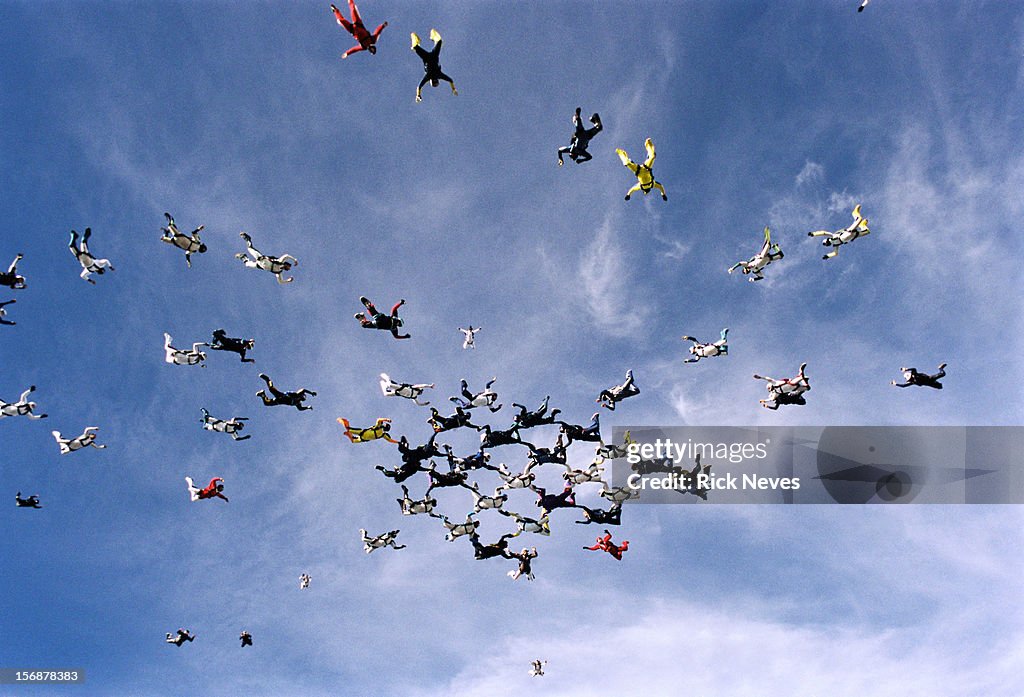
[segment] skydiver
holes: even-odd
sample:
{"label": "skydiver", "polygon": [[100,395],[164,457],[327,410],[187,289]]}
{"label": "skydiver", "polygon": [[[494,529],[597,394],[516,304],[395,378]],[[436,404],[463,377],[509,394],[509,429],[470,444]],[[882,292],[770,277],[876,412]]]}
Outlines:
{"label": "skydiver", "polygon": [[543,669],[547,662],[546,660],[534,660],[531,664],[531,669],[528,673],[532,676],[537,677],[543,676],[545,674]]}
{"label": "skydiver", "polygon": [[469,325],[468,330],[460,327],[457,329],[464,334],[464,342],[462,348],[464,349],[475,349],[475,334],[480,331],[483,327],[477,327],[475,328],[471,325]]}
{"label": "skydiver", "polygon": [[402,544],[397,544],[396,539],[400,530],[393,530],[372,537],[368,535],[366,530],[359,528],[359,532],[362,536],[362,550],[368,554],[374,551],[385,547],[389,547],[395,550],[403,550],[407,548]]}
{"label": "skydiver", "polygon": [[16,303],[16,299],[14,299],[0,303],[0,324],[12,326],[16,325],[16,322],[3,319],[7,314],[7,312],[4,308],[8,305]]}
{"label": "skydiver", "polygon": [[337,421],[343,425],[345,429],[343,435],[349,439],[351,443],[361,443],[381,439],[393,444],[400,442],[395,440],[388,435],[390,429],[391,419],[382,417],[377,419],[374,426],[366,428],[353,428],[347,420],[343,418],[338,418]]}
{"label": "skydiver", "polygon": [[26,498],[22,498],[20,490],[16,494],[16,507],[22,507],[38,509],[41,508],[40,501],[38,495],[32,495]]}
{"label": "skydiver", "polygon": [[0,271],[0,285],[7,287],[12,290],[18,290],[27,288],[25,277],[21,275],[17,274],[17,264],[23,258],[23,254],[18,253],[14,259],[6,272]]}
{"label": "skydiver", "polygon": [[271,379],[265,374],[260,374],[259,377],[266,382],[267,386],[274,398],[272,399],[268,397],[265,390],[261,390],[256,393],[256,396],[260,397],[266,406],[274,406],[278,405],[293,406],[299,411],[306,410],[310,410],[314,407],[302,405],[307,396],[315,396],[318,394],[305,388],[295,391],[285,392],[280,390],[275,387]]}
{"label": "skydiver", "polygon": [[902,388],[912,386],[925,386],[937,389],[943,389],[943,385],[938,381],[946,375],[945,368],[947,364],[943,363],[938,366],[938,373],[930,375],[918,372],[915,368],[900,367],[900,370],[903,374],[905,383],[898,383],[894,380],[890,382],[893,385]]}
{"label": "skydiver", "polygon": [[596,551],[604,551],[608,553],[617,560],[622,561],[622,554],[628,550],[629,546],[629,541],[625,539],[622,543],[618,544],[611,541],[612,535],[609,531],[605,530],[605,536],[597,538],[596,544],[592,546],[584,547],[585,550]]}
{"label": "skydiver", "polygon": [[174,644],[179,647],[182,646],[185,641],[191,642],[195,640],[195,635],[191,634],[188,630],[179,628],[174,636],[170,633],[166,633],[166,643]]}
{"label": "skydiver", "polygon": [[408,440],[404,435],[400,437],[398,444],[398,449],[401,455],[403,462],[409,464],[417,464],[432,457],[439,457],[443,453],[435,446],[435,440],[438,434],[435,432],[425,444],[410,448]]}
{"label": "skydiver", "polygon": [[442,416],[434,407],[430,407],[431,417],[427,422],[431,425],[436,433],[455,429],[463,427],[478,429],[470,420],[471,414],[458,405],[454,414],[448,417]]}
{"label": "skydiver", "polygon": [[0,418],[19,416],[25,416],[33,420],[47,418],[47,414],[34,414],[33,411],[37,405],[35,402],[28,401],[29,395],[36,390],[36,386],[32,385],[20,395],[19,401],[12,403],[8,403],[0,399]]}
{"label": "skydiver", "polygon": [[308,589],[311,582],[311,578],[308,574],[304,573],[300,575],[300,590]]}
{"label": "skydiver", "polygon": [[528,411],[526,407],[517,403],[513,403],[512,406],[519,409],[519,413],[513,417],[514,425],[521,429],[527,429],[543,425],[550,425],[556,422],[556,416],[561,412],[557,408],[548,413],[548,403],[551,396],[546,396],[536,410],[532,411]]}
{"label": "skydiver", "polygon": [[683,336],[682,340],[694,343],[688,350],[693,357],[684,360],[684,363],[695,363],[704,358],[728,355],[728,350],[727,337],[729,329],[724,327],[721,332],[719,341],[711,343],[701,343],[695,338],[691,336]]}
{"label": "skydiver", "polygon": [[245,428],[244,422],[249,419],[246,417],[233,417],[228,420],[218,419],[211,416],[209,412],[205,408],[201,408],[203,415],[202,423],[204,429],[213,432],[228,433],[234,440],[239,441],[249,439],[252,435],[239,436],[238,433]]}
{"label": "skydiver", "polygon": [[494,430],[486,424],[480,427],[480,431],[481,449],[486,449],[498,447],[504,445],[520,444],[530,447],[529,443],[522,440],[518,432],[518,427],[514,425],[512,428],[505,430]]}
{"label": "skydiver", "polygon": [[615,503],[608,510],[598,509],[592,509],[586,506],[581,505],[576,507],[583,509],[584,520],[573,521],[577,524],[605,524],[617,526],[621,524],[621,515],[622,507],[621,503]]}
{"label": "skydiver", "polygon": [[625,381],[621,384],[604,390],[600,393],[596,401],[603,407],[613,411],[617,403],[625,399],[640,394],[639,388],[635,386],[632,370],[627,370],[625,377]]}
{"label": "skydiver", "polygon": [[822,244],[827,247],[833,247],[833,250],[821,257],[826,260],[837,255],[840,247],[870,233],[868,225],[868,220],[861,215],[861,204],[857,204],[852,212],[853,222],[845,228],[834,232],[823,230],[806,233],[812,237],[825,237]]}
{"label": "skydiver", "polygon": [[527,443],[531,451],[530,458],[531,466],[538,466],[544,464],[552,464],[567,465],[567,446],[564,441],[564,437],[563,432],[560,432],[555,444],[552,448],[535,447]]}
{"label": "skydiver", "polygon": [[625,194],[625,200],[630,200],[632,194],[641,190],[645,196],[653,189],[659,189],[663,200],[668,201],[664,186],[654,179],[652,168],[656,156],[655,147],[652,141],[649,137],[645,142],[647,157],[643,164],[638,164],[632,161],[623,149],[615,149],[623,165],[636,175],[638,182]]}
{"label": "skydiver", "polygon": [[247,268],[262,269],[275,275],[279,284],[291,283],[294,279],[290,277],[285,279],[282,274],[298,264],[298,260],[288,254],[276,257],[263,254],[254,247],[250,235],[243,231],[239,233],[247,245],[247,253],[239,253],[235,255]]}
{"label": "skydiver", "polygon": [[806,363],[802,363],[797,376],[785,379],[775,379],[754,374],[753,378],[768,381],[769,400],[759,400],[762,406],[771,410],[776,410],[782,405],[806,405],[803,394],[810,390],[809,380],[805,374]]}
{"label": "skydiver", "polygon": [[542,509],[542,515],[548,515],[552,511],[558,508],[570,508],[576,506],[575,495],[573,488],[571,484],[567,484],[560,494],[548,494],[543,487],[534,487],[534,491],[537,493],[538,499],[535,504]]}
{"label": "skydiver", "polygon": [[478,407],[487,407],[493,414],[501,409],[503,405],[499,403],[496,407],[492,405],[497,401],[498,395],[491,388],[497,377],[493,377],[490,381],[486,383],[484,390],[475,394],[469,391],[467,380],[461,379],[461,396],[453,396],[448,399],[464,409],[472,409]]}
{"label": "skydiver", "polygon": [[107,269],[114,271],[114,267],[108,259],[97,259],[90,252],[88,248],[88,240],[91,235],[91,228],[87,227],[79,243],[77,243],[78,234],[75,230],[71,230],[71,237],[69,243],[69,248],[83,269],[80,277],[95,286],[95,281],[90,278],[91,274],[103,275]]}
{"label": "skydiver", "polygon": [[94,426],[89,426],[84,429],[82,434],[72,439],[64,439],[59,431],[52,431],[51,433],[59,446],[60,454],[67,454],[87,447],[91,447],[95,449],[105,449],[107,445],[99,445],[95,443],[98,427]]}
{"label": "skydiver", "polygon": [[212,350],[235,352],[240,356],[241,362],[255,363],[254,359],[246,359],[246,352],[253,349],[254,345],[254,339],[239,339],[228,337],[224,329],[218,329],[213,332],[213,342],[206,345]]}
{"label": "skydiver", "polygon": [[474,558],[477,560],[484,560],[500,556],[507,559],[513,558],[508,551],[508,540],[514,538],[517,534],[510,533],[502,535],[497,542],[486,545],[481,544],[478,535],[475,531],[469,534],[469,538],[474,550]]}
{"label": "skydiver", "polygon": [[359,44],[350,48],[342,55],[342,60],[355,53],[366,50],[371,54],[376,54],[376,43],[381,33],[388,25],[386,21],[377,27],[372,34],[366,29],[360,16],[354,0],[348,0],[349,11],[351,16],[351,21],[347,20],[335,5],[330,6],[338,24],[351,34]]}
{"label": "skydiver", "polygon": [[570,444],[574,441],[601,442],[599,417],[600,413],[595,413],[592,417],[592,423],[587,427],[561,422],[561,431],[568,439]]}
{"label": "skydiver", "polygon": [[252,636],[248,631],[243,630],[239,636],[241,643],[241,647],[253,646]]}
{"label": "skydiver", "polygon": [[603,129],[599,115],[595,112],[589,119],[593,127],[588,129],[583,126],[581,115],[581,107],[577,107],[573,117],[574,133],[569,146],[558,148],[558,163],[560,167],[564,164],[562,156],[566,155],[577,164],[591,160],[592,156],[587,150],[590,140]]}
{"label": "skydiver", "polygon": [[395,396],[410,399],[419,406],[429,406],[430,402],[419,402],[418,397],[427,389],[431,389],[435,387],[434,383],[428,384],[420,384],[400,383],[393,380],[385,373],[381,373],[379,383],[382,391],[385,396]]}
{"label": "skydiver", "polygon": [[205,488],[201,489],[194,485],[193,480],[187,476],[185,478],[190,496],[190,500],[193,502],[206,499],[219,498],[229,502],[229,499],[222,493],[224,489],[223,479],[219,477],[213,477]]}
{"label": "skydiver", "polygon": [[407,302],[403,298],[391,308],[390,315],[386,315],[378,311],[370,300],[361,295],[360,301],[366,308],[369,315],[369,319],[365,313],[358,313],[354,315],[363,328],[390,331],[396,339],[409,339],[410,335],[400,335],[399,330],[404,324],[403,320],[398,317],[399,308]]}
{"label": "skydiver", "polygon": [[519,579],[521,576],[525,576],[528,580],[533,581],[535,577],[532,571],[532,560],[538,556],[536,548],[523,548],[520,553],[509,553],[509,558],[515,559],[519,561],[519,565],[517,569],[508,572],[508,576],[514,581]]}
{"label": "skydiver", "polygon": [[204,361],[207,355],[199,348],[208,345],[204,342],[197,342],[193,344],[191,349],[179,349],[171,346],[172,336],[165,332],[164,337],[165,362],[170,364],[179,365],[198,365],[205,367]]}
{"label": "skydiver", "polygon": [[188,268],[191,268],[191,254],[196,253],[203,253],[207,252],[207,246],[200,241],[199,233],[203,231],[205,226],[201,225],[187,235],[178,229],[173,218],[169,213],[164,212],[167,223],[166,227],[161,228],[162,235],[161,240],[184,251]]}
{"label": "skydiver", "polygon": [[458,92],[452,79],[440,70],[439,56],[442,44],[442,37],[436,29],[431,29],[430,37],[434,44],[432,50],[428,52],[420,46],[420,39],[416,33],[411,33],[411,49],[420,57],[424,64],[425,74],[417,87],[416,98],[417,103],[422,102],[421,89],[428,81],[432,87],[437,87],[441,80],[449,82],[453,96],[457,96]]}
{"label": "skydiver", "polygon": [[739,267],[744,275],[754,274],[748,281],[752,282],[763,280],[763,271],[770,263],[785,257],[779,245],[771,242],[770,229],[768,225],[764,229],[764,241],[760,251],[748,260],[738,262],[728,269],[729,274]]}
{"label": "skydiver", "polygon": [[437,500],[429,497],[428,495],[418,501],[411,498],[407,487],[402,484],[403,498],[396,499],[400,506],[403,515],[432,514],[433,509],[437,504]]}

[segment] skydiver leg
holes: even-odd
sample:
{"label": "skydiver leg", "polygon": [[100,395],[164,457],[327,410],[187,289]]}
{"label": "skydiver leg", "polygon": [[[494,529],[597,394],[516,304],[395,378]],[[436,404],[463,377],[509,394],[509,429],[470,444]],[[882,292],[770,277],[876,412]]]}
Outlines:
{"label": "skydiver leg", "polygon": [[424,75],[419,84],[416,91],[416,102],[421,102],[422,98],[421,94],[422,88],[428,81],[428,76]]}
{"label": "skydiver leg", "polygon": [[653,188],[657,189],[660,191],[663,201],[667,201],[667,195],[664,187],[661,183],[657,181],[653,181],[652,184]]}
{"label": "skydiver leg", "polygon": [[564,165],[563,156],[571,153],[572,148],[567,146],[563,146],[558,149],[558,160],[559,166]]}
{"label": "skydiver leg", "polygon": [[647,153],[647,157],[643,165],[649,170],[651,169],[654,163],[656,156],[654,144],[649,137],[645,142],[645,148]]}
{"label": "skydiver leg", "polygon": [[626,192],[628,193],[625,196],[625,200],[630,200],[632,194],[638,192],[636,191],[641,191],[641,187],[640,183],[638,183]]}
{"label": "skydiver leg", "polygon": [[363,23],[354,0],[348,0],[348,4],[353,25],[362,25]]}
{"label": "skydiver leg", "polygon": [[573,158],[575,163],[579,164],[593,159],[592,155],[584,148],[579,148],[576,152]]}
{"label": "skydiver leg", "polygon": [[455,85],[453,81],[449,76],[444,73],[439,71],[436,76],[438,80],[446,81],[450,83],[451,91],[454,96],[458,96],[458,92]]}

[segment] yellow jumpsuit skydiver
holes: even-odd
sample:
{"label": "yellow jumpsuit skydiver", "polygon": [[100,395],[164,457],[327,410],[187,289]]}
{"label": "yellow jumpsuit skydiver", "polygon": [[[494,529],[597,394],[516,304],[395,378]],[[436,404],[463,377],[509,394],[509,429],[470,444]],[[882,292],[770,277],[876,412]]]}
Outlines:
{"label": "yellow jumpsuit skydiver", "polygon": [[663,200],[668,201],[664,186],[653,178],[652,167],[656,157],[655,148],[652,141],[649,137],[645,142],[647,157],[643,164],[638,164],[632,161],[624,150],[616,149],[617,154],[625,167],[635,174],[638,181],[626,194],[625,200],[629,200],[635,191],[641,191],[646,195],[653,189],[658,189],[662,196]]}

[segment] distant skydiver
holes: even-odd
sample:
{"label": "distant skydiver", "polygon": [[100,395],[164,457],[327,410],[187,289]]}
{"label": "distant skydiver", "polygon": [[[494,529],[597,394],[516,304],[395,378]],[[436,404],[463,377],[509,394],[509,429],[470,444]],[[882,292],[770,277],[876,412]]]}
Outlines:
{"label": "distant skydiver", "polygon": [[200,239],[199,233],[204,230],[205,226],[201,225],[187,235],[181,232],[177,227],[173,218],[168,212],[164,213],[168,225],[161,228],[162,235],[161,240],[184,251],[188,268],[191,268],[191,254],[196,253],[203,253],[207,252],[207,247]]}
{"label": "distant skydiver", "polygon": [[253,349],[254,345],[254,339],[239,339],[228,337],[224,329],[218,329],[213,332],[213,343],[206,344],[212,350],[236,352],[240,357],[241,362],[255,363],[254,359],[246,359],[246,352]]}
{"label": "distant skydiver", "polygon": [[8,305],[16,303],[16,299],[14,299],[0,303],[0,324],[12,326],[16,325],[16,322],[3,319],[7,314],[7,312],[4,308]]}
{"label": "distant skydiver", "polygon": [[223,420],[212,417],[206,408],[201,408],[203,415],[201,422],[205,430],[230,434],[234,440],[239,441],[248,439],[252,435],[239,436],[238,433],[245,428],[244,421],[248,421],[248,417],[233,417],[228,420]]}
{"label": "distant skydiver", "polygon": [[643,164],[638,164],[632,161],[623,149],[615,149],[623,165],[637,176],[637,184],[630,189],[625,196],[625,200],[629,200],[635,191],[642,191],[645,196],[653,189],[658,189],[664,201],[668,201],[664,186],[654,179],[652,168],[656,156],[655,147],[652,141],[649,137],[645,142],[647,157]]}
{"label": "distant skydiver", "polygon": [[464,334],[464,342],[462,348],[464,349],[475,349],[475,334],[480,331],[483,327],[477,327],[475,328],[471,325],[466,329],[459,327],[458,330]]}
{"label": "distant skydiver", "polygon": [[19,416],[25,416],[31,419],[36,420],[46,418],[48,414],[34,414],[33,410],[37,407],[37,403],[28,401],[29,395],[36,390],[36,386],[32,385],[20,395],[19,401],[15,403],[8,403],[0,399],[0,418]]}
{"label": "distant skydiver", "polygon": [[165,362],[170,364],[179,365],[200,365],[205,368],[204,362],[207,355],[199,349],[200,347],[207,346],[206,342],[198,342],[193,344],[191,350],[185,350],[176,348],[171,345],[172,336],[165,332],[164,337]]}
{"label": "distant skydiver", "polygon": [[394,530],[372,537],[368,535],[366,530],[359,528],[359,532],[362,536],[362,550],[368,554],[384,547],[389,547],[398,550],[403,550],[407,548],[404,545],[395,543],[395,539],[401,530]]}
{"label": "distant skydiver", "polygon": [[82,434],[72,439],[64,439],[59,431],[50,432],[59,446],[60,454],[64,455],[87,447],[91,447],[97,449],[105,449],[107,445],[99,445],[95,443],[98,427],[94,426],[90,426],[85,428]]}
{"label": "distant skydiver", "polygon": [[243,630],[239,636],[241,643],[241,647],[253,646],[252,636],[248,631]]}
{"label": "distant skydiver", "polygon": [[442,37],[436,29],[431,29],[430,37],[434,44],[432,50],[428,52],[420,46],[420,39],[416,33],[411,33],[411,49],[423,60],[425,73],[416,90],[416,103],[422,102],[421,90],[423,86],[429,82],[432,87],[437,87],[442,79],[450,83],[452,94],[457,97],[458,93],[452,79],[441,70],[439,56],[442,45]]}
{"label": "distant skydiver", "polygon": [[443,524],[448,531],[445,539],[449,541],[453,541],[459,537],[473,534],[480,524],[480,522],[473,519],[475,512],[470,512],[463,523],[451,523],[445,515],[441,517]]}
{"label": "distant skydiver", "polygon": [[517,513],[503,510],[499,510],[498,512],[513,519],[516,523],[518,529],[515,536],[526,532],[550,536],[549,516],[543,515],[538,519],[534,519],[523,516]]}
{"label": "distant skydiver", "polygon": [[482,510],[488,509],[495,510],[500,510],[505,502],[508,500],[508,496],[501,493],[501,487],[496,488],[492,496],[480,494],[478,485],[475,481],[470,488],[472,494],[474,498],[474,512],[478,513]]}
{"label": "distant skydiver", "polygon": [[568,155],[570,159],[578,164],[591,160],[592,156],[587,150],[590,140],[603,129],[599,115],[595,112],[589,119],[593,127],[588,129],[583,126],[581,115],[581,107],[577,107],[573,117],[574,133],[569,146],[558,148],[558,166],[564,165],[563,156]]}
{"label": "distant skydiver", "polygon": [[235,255],[247,268],[260,269],[267,271],[275,275],[279,284],[292,283],[293,278],[283,278],[282,274],[298,264],[298,260],[288,254],[277,257],[265,255],[260,252],[253,246],[251,237],[245,232],[240,232],[240,236],[247,244],[247,253],[239,253]]}
{"label": "distant skydiver", "polygon": [[603,481],[602,477],[604,470],[600,462],[594,461],[586,469],[576,468],[567,468],[567,471],[562,475],[566,482],[575,485],[593,482],[599,483]]}
{"label": "distant skydiver", "polygon": [[91,235],[91,228],[87,227],[79,243],[77,243],[78,234],[75,230],[71,230],[71,237],[69,243],[69,248],[80,264],[83,270],[80,277],[95,286],[95,281],[90,278],[91,274],[103,275],[107,269],[114,271],[114,267],[108,259],[97,259],[90,252],[88,248],[88,240]]}
{"label": "distant skydiver", "polygon": [[418,401],[418,397],[427,389],[435,388],[435,384],[420,384],[400,383],[393,380],[385,373],[380,373],[380,386],[382,391],[385,396],[394,396],[409,399],[419,406],[427,406],[431,403],[429,401],[423,402]]}
{"label": "distant skydiver", "polygon": [[803,394],[810,390],[809,380],[805,374],[806,363],[802,363],[797,376],[785,379],[776,379],[755,374],[753,378],[768,381],[769,400],[759,400],[763,407],[776,411],[780,405],[806,405]]}
{"label": "distant skydiver", "polygon": [[366,308],[369,315],[369,319],[365,313],[358,313],[354,315],[363,328],[390,331],[396,339],[409,339],[410,335],[400,335],[399,330],[404,324],[403,320],[398,317],[399,308],[404,305],[406,301],[402,299],[392,307],[389,315],[382,314],[365,296],[361,296],[360,301]]}
{"label": "distant skydiver", "polygon": [[[537,447],[530,444],[526,443],[530,449],[529,466],[534,467],[544,464],[552,464],[567,465],[567,446],[564,440],[564,431],[560,431],[556,442],[551,448]],[[577,425],[572,428],[582,428]]]}
{"label": "distant skydiver", "polygon": [[530,676],[539,677],[545,675],[543,668],[547,661],[538,660],[534,660],[531,664],[531,669],[529,672]]}
{"label": "distant skydiver", "polygon": [[689,352],[693,357],[684,360],[684,363],[695,363],[704,358],[728,355],[727,336],[729,329],[724,327],[721,332],[719,340],[713,343],[701,343],[695,338],[691,336],[683,336],[682,339],[694,343],[689,349]]}
{"label": "distant skydiver", "polygon": [[285,392],[280,390],[275,387],[271,379],[265,374],[260,374],[259,377],[266,382],[267,386],[274,398],[268,398],[265,390],[261,390],[256,393],[256,396],[260,397],[266,406],[274,406],[278,405],[293,406],[299,411],[306,410],[310,410],[314,407],[302,405],[307,396],[317,396],[316,392],[303,388],[297,391]]}
{"label": "distant skydiver", "polygon": [[608,553],[617,560],[622,561],[622,554],[628,550],[629,546],[629,541],[625,540],[619,544],[617,544],[611,541],[612,535],[609,531],[605,530],[605,536],[597,538],[596,544],[589,547],[584,547],[585,550],[596,551],[604,551]]}
{"label": "distant skydiver", "polygon": [[308,574],[304,573],[300,575],[300,590],[308,589],[311,582],[311,578]]}
{"label": "distant skydiver", "polygon": [[343,60],[354,53],[366,50],[371,54],[376,54],[376,43],[381,33],[388,25],[386,21],[378,26],[372,34],[366,29],[360,16],[354,0],[348,0],[348,6],[352,21],[347,20],[336,6],[331,4],[331,9],[338,23],[357,40],[358,45],[351,47],[342,55]]}
{"label": "distant skydiver", "polygon": [[858,7],[857,11],[862,12],[866,7],[869,4],[870,0],[862,0],[862,1]]}
{"label": "distant skydiver", "polygon": [[220,498],[227,502],[230,500],[222,493],[224,489],[223,479],[219,477],[212,478],[207,486],[201,489],[194,485],[193,480],[187,476],[185,478],[190,496],[190,500],[194,502],[196,501],[215,498]]}
{"label": "distant skydiver", "polygon": [[741,268],[744,275],[754,274],[748,281],[752,282],[763,280],[763,270],[772,262],[785,257],[779,245],[771,242],[770,229],[767,225],[764,229],[764,242],[759,252],[748,260],[738,262],[727,270],[731,274],[736,268]]}
{"label": "distant skydiver", "polygon": [[27,288],[25,277],[17,274],[17,264],[23,258],[23,254],[18,253],[14,259],[6,272],[0,271],[0,285],[7,287],[12,290],[18,290]]}
{"label": "distant skydiver", "polygon": [[39,509],[41,506],[38,495],[32,495],[26,498],[21,498],[21,493],[19,490],[16,494],[16,507],[22,507]]}
{"label": "distant skydiver", "polygon": [[170,633],[166,633],[166,643],[174,644],[179,647],[182,646],[185,641],[191,642],[195,640],[195,635],[191,634],[187,629],[179,628],[174,636]]}
{"label": "distant skydiver", "polygon": [[535,577],[532,571],[532,560],[538,556],[536,548],[523,548],[520,553],[509,553],[509,557],[519,561],[519,565],[517,569],[508,572],[508,576],[514,581],[519,579],[521,576],[525,576],[528,580],[533,581]]}
{"label": "distant skydiver", "polygon": [[891,381],[892,385],[902,388],[912,386],[925,386],[941,390],[944,386],[938,381],[946,375],[945,368],[947,364],[943,363],[938,366],[938,373],[931,375],[920,373],[914,368],[901,367],[900,370],[903,374],[905,383],[897,383],[895,380]]}
{"label": "distant skydiver", "polygon": [[870,233],[867,219],[861,216],[861,205],[857,204],[852,212],[853,222],[845,228],[834,232],[820,230],[807,233],[812,237],[825,237],[822,244],[827,247],[833,247],[833,250],[826,254],[821,258],[828,259],[837,255],[840,247]]}
{"label": "distant skydiver", "polygon": [[635,385],[632,370],[627,370],[624,383],[604,390],[600,393],[596,401],[603,407],[613,411],[617,403],[625,399],[639,394],[640,390]]}
{"label": "distant skydiver", "polygon": [[395,440],[388,435],[391,425],[391,419],[382,417],[377,419],[374,426],[366,428],[355,428],[351,426],[347,419],[338,417],[337,421],[345,428],[343,435],[349,439],[352,443],[362,443],[382,439],[390,443],[397,444],[400,442]]}

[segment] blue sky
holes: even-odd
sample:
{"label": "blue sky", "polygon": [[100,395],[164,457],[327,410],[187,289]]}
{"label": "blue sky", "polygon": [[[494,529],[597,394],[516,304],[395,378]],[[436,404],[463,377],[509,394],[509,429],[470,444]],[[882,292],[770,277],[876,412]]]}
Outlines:
{"label": "blue sky", "polygon": [[[384,444],[349,445],[334,418],[367,424],[386,414],[413,442],[429,435],[422,409],[379,395],[377,373],[437,385],[432,402],[497,375],[501,399],[533,405],[547,394],[569,419],[585,424],[597,393],[633,368],[642,393],[602,419],[606,435],[614,425],[1021,424],[1021,308],[1018,268],[1024,180],[1024,16],[1014,3],[874,2],[858,15],[855,2],[527,3],[363,3],[367,25],[389,20],[376,55],[339,56],[352,44],[323,3],[0,3],[0,265],[21,251],[29,289],[1,295],[18,326],[0,328],[0,397],[10,401],[31,383],[48,421],[2,420],[0,490],[41,494],[43,511],[1,507],[4,572],[0,578],[0,665],[85,666],[84,695],[342,695],[396,694],[1017,695],[1022,692],[1021,513],[1015,507],[799,507],[631,506],[618,533],[633,545],[622,564],[580,550],[599,531],[557,511],[530,584],[509,582],[506,562],[475,562],[463,540],[448,544],[434,521],[399,516],[396,487],[372,469],[396,460]],[[163,331],[181,345],[206,339],[214,328],[257,339],[253,366],[211,351],[205,370],[164,364]],[[422,105],[412,99],[423,71],[407,40],[436,26],[445,38],[441,62],[461,93],[425,87]],[[749,375],[789,376],[806,360],[812,387],[807,406],[770,413],[757,406],[765,388]],[[670,198],[621,200],[632,182],[613,149],[641,157],[645,137],[658,145],[656,172]],[[386,307],[402,296],[410,342],[360,330],[352,318],[362,294]],[[588,164],[555,166],[576,105],[604,119]],[[265,253],[289,253],[301,260],[288,287],[237,262],[243,229]],[[873,231],[826,263],[807,230],[842,228],[859,201]],[[313,412],[263,408],[254,397],[263,370],[281,386],[317,389]],[[203,223],[209,251],[186,269],[181,253],[158,241],[165,209],[187,230]],[[766,223],[787,254],[755,285],[724,270],[755,252]],[[66,248],[68,231],[89,226],[92,250],[118,268],[89,287]],[[902,364],[929,369],[949,362],[944,392],[890,388]],[[730,356],[686,366],[683,334],[713,338],[730,326]],[[218,416],[249,416],[252,439],[239,443],[199,427],[202,406]],[[93,424],[108,449],[60,456],[49,430],[75,434]],[[188,502],[183,476],[225,478],[231,502]],[[357,529],[401,529],[407,550],[363,554]],[[179,650],[163,644],[163,632],[190,626],[200,638]],[[476,352],[462,351],[458,326],[483,325]],[[447,491],[441,505],[455,519],[468,504]],[[550,661],[543,680],[525,674],[535,657]],[[238,649],[240,629],[252,631],[255,647]],[[297,590],[301,572],[314,576],[309,591]],[[504,529],[488,518],[485,541]]]}

